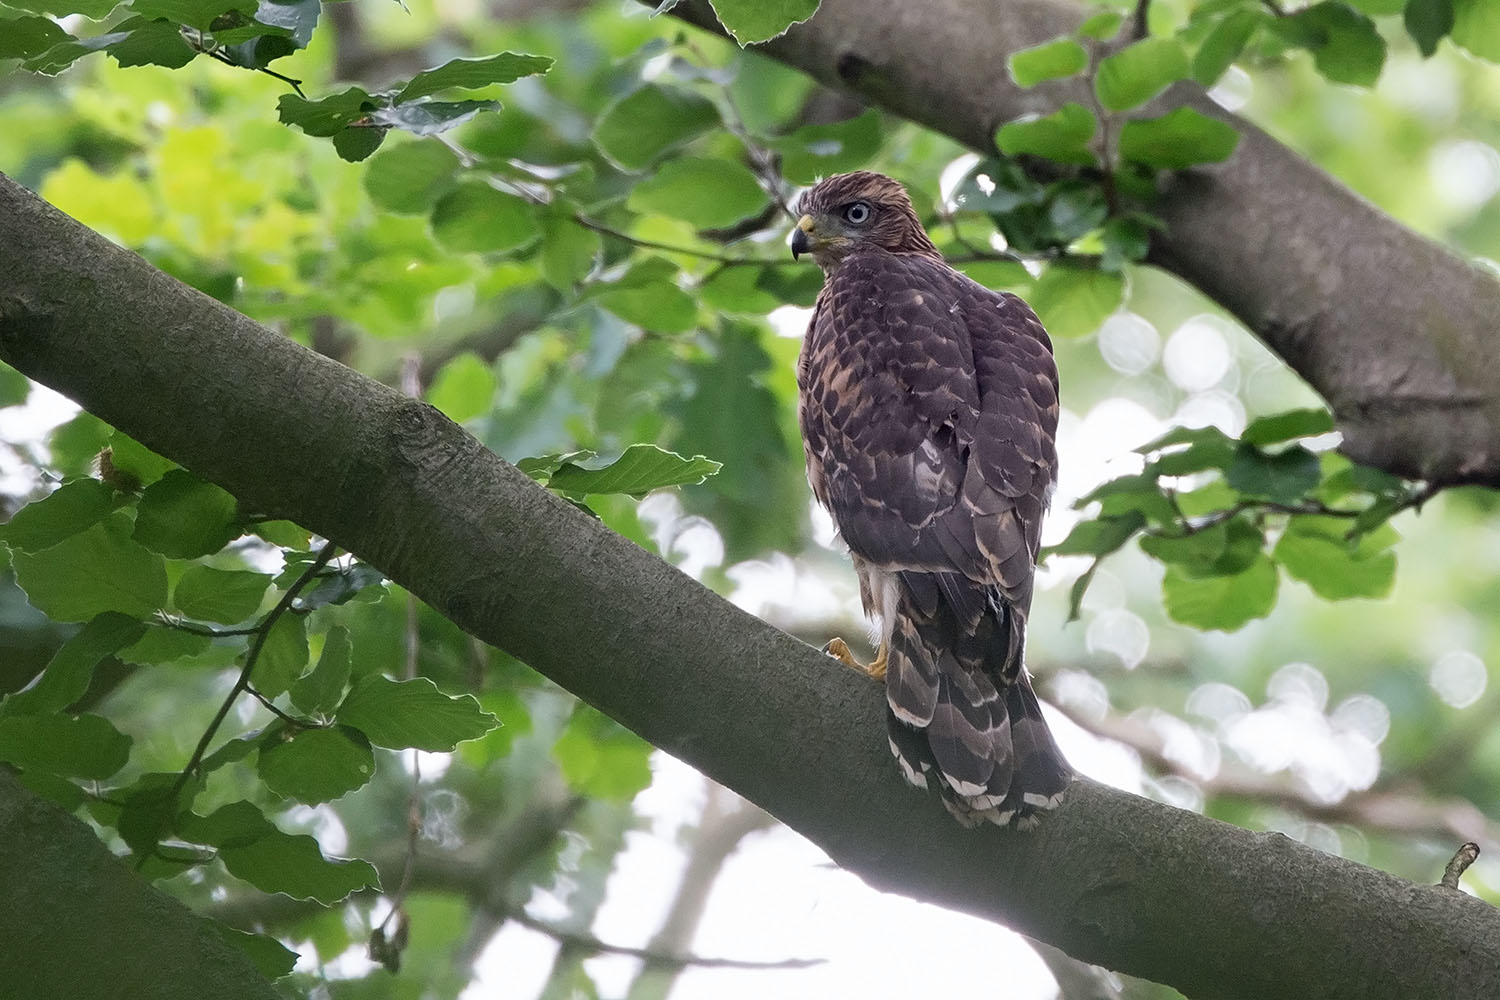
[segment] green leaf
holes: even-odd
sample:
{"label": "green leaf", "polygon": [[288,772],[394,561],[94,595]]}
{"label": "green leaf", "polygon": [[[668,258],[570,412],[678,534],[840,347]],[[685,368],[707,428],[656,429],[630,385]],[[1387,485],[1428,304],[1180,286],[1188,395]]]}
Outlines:
{"label": "green leaf", "polygon": [[1115,37],[1124,21],[1123,15],[1115,11],[1102,11],[1086,19],[1078,28],[1078,36],[1107,41]]}
{"label": "green leaf", "polygon": [[410,103],[392,106],[380,103],[370,110],[369,117],[372,122],[385,127],[395,128],[421,136],[433,135],[448,131],[472,119],[481,112],[499,110],[500,103],[489,100],[474,100],[443,102],[420,99]]}
{"label": "green leaf", "polygon": [[[261,24],[285,31],[290,37],[292,50],[305,48],[310,42],[322,9],[321,0],[259,0],[255,7],[254,19]],[[263,63],[253,68],[262,68]]]}
{"label": "green leaf", "polygon": [[1263,497],[1278,503],[1295,503],[1316,488],[1321,479],[1321,467],[1316,455],[1300,445],[1296,445],[1274,454],[1267,453],[1249,444],[1240,444],[1233,461],[1226,471],[1226,480],[1231,487],[1251,496]]}
{"label": "green leaf", "polygon": [[59,44],[76,40],[50,18],[38,16],[26,16],[3,21],[4,32],[0,34],[0,59],[15,58],[28,58],[38,55]]}
{"label": "green leaf", "polygon": [[258,757],[257,772],[269,788],[278,795],[312,805],[333,800],[368,783],[375,771],[374,754],[364,734],[345,725],[323,729],[306,729],[288,735],[285,729],[269,737],[269,746],[263,746]]}
{"label": "green leaf", "polygon": [[294,549],[306,549],[309,543],[310,535],[307,530],[290,521],[282,520],[259,521],[251,526],[254,534],[278,547]]}
{"label": "green leaf", "polygon": [[577,450],[564,453],[551,453],[539,456],[523,458],[515,462],[515,467],[539,483],[545,485],[553,473],[565,463],[569,462],[586,461],[596,457],[597,453],[587,450]]}
{"label": "green leaf", "polygon": [[[303,612],[311,611],[323,606],[342,604],[351,600],[366,588],[382,584],[386,578],[379,570],[366,563],[356,563],[351,566],[339,569],[325,569],[319,576],[315,585],[301,593],[294,603],[294,608]],[[300,566],[292,573],[293,578],[302,571]]]}
{"label": "green leaf", "polygon": [[489,57],[470,59],[454,59],[437,68],[419,72],[397,95],[394,102],[399,104],[451,88],[476,89],[495,84],[507,84],[523,77],[546,72],[554,62],[548,57],[516,53],[506,51]]}
{"label": "green leaf", "polygon": [[122,662],[143,665],[169,663],[189,657],[199,657],[208,652],[213,643],[209,636],[187,632],[176,628],[153,624],[145,629],[144,635],[137,641],[118,651],[116,655]]}
{"label": "green leaf", "polygon": [[720,22],[740,46],[766,41],[781,35],[793,25],[809,19],[818,9],[820,0],[710,0]]}
{"label": "green leaf", "polygon": [[94,525],[110,514],[115,505],[113,488],[97,480],[86,478],[67,482],[42,499],[29,503],[14,515],[1,531],[4,542],[13,550],[32,552],[47,548]]}
{"label": "green leaf", "polygon": [[650,745],[636,735],[590,707],[580,704],[570,719],[562,735],[553,746],[553,754],[566,781],[576,792],[589,798],[628,801],[650,784]]}
{"label": "green leaf", "polygon": [[1059,338],[1083,336],[1094,332],[1120,305],[1125,291],[1122,275],[1064,261],[1053,261],[1045,270],[1035,284],[1029,301],[1050,334]]}
{"label": "green leaf", "polygon": [[1095,165],[1098,160],[1088,146],[1097,129],[1097,120],[1091,111],[1079,104],[1070,102],[1047,116],[1028,116],[1009,122],[1000,128],[996,136],[997,147],[1008,156],[1033,155],[1064,163]]}
{"label": "green leaf", "polygon": [[6,6],[37,14],[63,17],[72,14],[81,14],[95,21],[101,20],[115,8],[118,0],[6,0]]}
{"label": "green leaf", "polygon": [[361,162],[375,152],[381,145],[386,135],[386,129],[367,127],[349,127],[335,133],[332,138],[333,144],[340,158],[348,162]]}
{"label": "green leaf", "polygon": [[1158,169],[1182,169],[1204,163],[1222,162],[1232,154],[1239,141],[1239,133],[1233,126],[1205,115],[1191,108],[1181,107],[1159,117],[1129,120],[1120,131],[1119,150],[1122,158]]}
{"label": "green leaf", "polygon": [[1012,53],[1007,61],[1011,77],[1021,88],[1030,88],[1043,81],[1069,77],[1081,72],[1088,66],[1089,59],[1086,50],[1076,41],[1070,38],[1060,38]]}
{"label": "green leaf", "polygon": [[485,414],[491,410],[497,383],[493,368],[472,352],[462,352],[445,363],[434,378],[427,392],[427,400],[455,422],[463,422]]}
{"label": "green leaf", "polygon": [[722,464],[700,455],[688,458],[649,444],[635,444],[626,449],[620,458],[600,469],[587,469],[570,462],[561,465],[551,476],[548,485],[558,491],[579,495],[622,494],[640,497],[656,489],[672,486],[701,483],[721,469]]}
{"label": "green leaf", "polygon": [[637,171],[644,169],[665,152],[720,124],[718,109],[706,98],[685,89],[646,85],[617,102],[604,112],[596,124],[592,139],[604,154],[626,170]]}
{"label": "green leaf", "polygon": [[572,207],[556,199],[544,210],[541,261],[542,276],[550,286],[567,293],[591,274],[602,249],[600,234],[580,224],[572,216]]}
{"label": "green leaf", "polygon": [[106,611],[118,611],[135,618],[146,618],[167,604],[167,577],[163,558],[129,539],[129,520],[118,514],[39,553],[15,552],[12,559],[19,583],[32,605],[58,621],[84,621]]}
{"label": "green leaf", "polygon": [[350,678],[352,666],[352,649],[348,629],[343,626],[335,626],[327,633],[317,666],[294,683],[289,691],[292,702],[300,710],[313,715],[327,715],[337,707]]}
{"label": "green leaf", "polygon": [[1147,37],[1101,60],[1095,79],[1095,91],[1102,108],[1116,112],[1132,109],[1149,101],[1173,83],[1188,76],[1190,69],[1187,55],[1181,43],[1174,38]]}
{"label": "green leaf", "polygon": [[1127,264],[1132,264],[1144,260],[1149,250],[1152,224],[1138,212],[1125,215],[1117,215],[1107,220],[1101,230],[1100,237],[1104,247],[1100,263],[1100,269],[1113,273],[1122,272]]}
{"label": "green leaf", "polygon": [[671,281],[652,281],[636,285],[622,286],[602,286],[594,297],[598,304],[625,321],[645,329],[665,333],[680,333],[694,329],[697,323],[697,301]]}
{"label": "green leaf", "polygon": [[123,490],[127,487],[118,479],[126,477],[133,479],[136,484],[132,489],[153,484],[169,471],[179,467],[173,462],[118,431],[111,434],[106,464],[101,454],[101,466],[107,465],[110,474],[104,474],[101,468],[101,478]]}
{"label": "green leaf", "polygon": [[1417,44],[1424,57],[1429,57],[1435,53],[1440,41],[1454,29],[1456,21],[1455,0],[1406,0],[1404,11],[1404,24],[1409,34]]}
{"label": "green leaf", "polygon": [[865,165],[879,150],[882,134],[880,113],[872,108],[855,117],[839,122],[803,126],[786,136],[768,140],[767,146],[781,155],[781,173],[790,182],[801,185],[810,185],[823,176],[852,170]]}
{"label": "green leaf", "polygon": [[300,954],[287,948],[276,939],[266,934],[244,931],[213,920],[211,925],[221,938],[245,953],[258,973],[265,979],[273,981],[292,972]]}
{"label": "green leaf", "polygon": [[634,211],[661,214],[686,221],[698,228],[725,227],[762,210],[769,202],[769,198],[749,169],[734,160],[684,157],[669,160],[632,190],[627,205]]}
{"label": "green leaf", "polygon": [[1248,425],[1241,436],[1242,440],[1253,445],[1264,446],[1296,438],[1323,434],[1333,430],[1334,426],[1332,415],[1326,409],[1316,408],[1296,410],[1257,419]]}
{"label": "green leaf", "polygon": [[1092,555],[1096,557],[1106,555],[1119,549],[1145,525],[1145,517],[1139,513],[1132,511],[1117,517],[1081,521],[1075,525],[1063,541],[1043,550],[1043,559],[1052,555]]}
{"label": "green leaf", "polygon": [[28,688],[11,694],[0,703],[0,715],[40,714],[58,712],[81,697],[87,689],[96,666],[105,657],[135,642],[147,630],[144,623],[123,614],[107,612],[95,617],[57,650],[37,680]]}
{"label": "green leaf", "polygon": [[1193,59],[1192,76],[1203,87],[1212,87],[1239,56],[1255,31],[1266,19],[1265,13],[1255,8],[1237,8],[1218,22],[1204,39]]}
{"label": "green leaf", "polygon": [[1212,438],[1194,442],[1185,448],[1172,450],[1162,455],[1147,466],[1146,472],[1153,476],[1182,476],[1215,469],[1225,469],[1233,462],[1236,452],[1236,443],[1231,439],[1221,434],[1217,440]]}
{"label": "green leaf", "polygon": [[228,764],[244,760],[259,749],[259,733],[253,733],[247,736],[228,741],[212,753],[205,757],[199,770],[199,775],[206,775]]}
{"label": "green leaf", "polygon": [[1225,523],[1225,543],[1223,552],[1207,571],[1218,576],[1236,575],[1248,569],[1262,554],[1266,540],[1262,528],[1247,515],[1240,515]]}
{"label": "green leaf", "polygon": [[140,500],[133,538],[142,545],[169,557],[191,559],[217,552],[240,533],[236,523],[237,503],[231,494],[185,470],[175,468],[146,489]]}
{"label": "green leaf", "polygon": [[250,15],[256,8],[255,0],[132,0],[126,10],[150,19],[162,19],[205,31],[211,28],[215,19],[224,13],[234,10]]}
{"label": "green leaf", "polygon": [[1333,518],[1309,516],[1295,516],[1271,553],[1291,576],[1306,583],[1321,597],[1334,600],[1355,597],[1377,598],[1389,595],[1395,579],[1396,557],[1387,547],[1395,532],[1366,535],[1356,540],[1346,539],[1350,526],[1348,522]]}
{"label": "green leaf", "polygon": [[1081,605],[1089,587],[1100,566],[1100,560],[1095,558],[1086,569],[1074,582],[1070,588],[1069,601],[1069,613],[1065,621],[1071,623],[1079,620],[1081,616]]}
{"label": "green leaf", "polygon": [[1275,564],[1261,553],[1241,573],[1225,576],[1194,576],[1175,566],[1169,566],[1163,581],[1163,598],[1168,615],[1178,622],[1204,630],[1235,631],[1250,621],[1269,614],[1275,603],[1278,581]]}
{"label": "green leaf", "polygon": [[174,589],[174,603],[178,611],[189,618],[231,625],[245,621],[257,612],[272,579],[270,575],[250,571],[222,570],[195,564],[186,570]]}
{"label": "green leaf", "polygon": [[1500,62],[1500,7],[1491,0],[1452,0],[1454,22],[1450,36],[1455,43],[1474,55],[1492,62]]}
{"label": "green leaf", "polygon": [[1329,81],[1370,87],[1377,81],[1386,57],[1386,44],[1369,17],[1336,0],[1325,1],[1272,21],[1273,28],[1290,43],[1307,47],[1312,53],[1317,68]]}
{"label": "green leaf", "polygon": [[336,713],[339,722],[359,729],[376,745],[392,749],[413,748],[430,751],[451,751],[460,742],[480,737],[500,724],[495,717],[481,710],[476,700],[470,695],[451,697],[438,690],[431,680],[421,677],[398,682],[377,673],[359,678]]}
{"label": "green leaf", "polygon": [[340,93],[313,102],[297,95],[285,94],[278,99],[279,120],[285,124],[298,126],[309,136],[330,137],[342,131],[355,122],[365,119],[377,104],[366,91],[352,86]]}
{"label": "green leaf", "polygon": [[396,145],[371,158],[364,175],[365,190],[374,203],[385,210],[402,214],[421,214],[427,212],[435,201],[451,188],[459,163],[455,154],[439,140],[423,140]]}
{"label": "green leaf", "polygon": [[1178,512],[1154,476],[1144,475],[1132,475],[1118,478],[1100,486],[1074,504],[1074,508],[1081,509],[1096,501],[1099,505],[1099,515],[1105,518],[1118,518],[1133,512],[1158,525],[1176,525],[1179,520]]}
{"label": "green leaf", "polygon": [[282,892],[295,899],[315,899],[327,906],[363,888],[380,888],[378,873],[365,861],[330,860],[323,855],[313,836],[289,835],[278,829],[247,801],[223,806],[208,817],[184,816],[180,831],[191,840],[217,846],[219,858],[231,873],[268,893]]}
{"label": "green leaf", "polygon": [[71,37],[46,49],[23,63],[23,68],[31,72],[47,75],[58,74],[78,59],[122,41],[128,36],[128,32],[116,31],[84,39],[75,39]]}
{"label": "green leaf", "polygon": [[1239,501],[1239,494],[1220,479],[1215,479],[1201,488],[1176,494],[1176,502],[1183,515],[1189,518],[1196,518],[1227,509]]}
{"label": "green leaf", "polygon": [[0,718],[0,759],[23,769],[86,779],[103,780],[117,773],[127,762],[132,741],[104,718],[93,715],[72,716],[59,714],[7,715]]}
{"label": "green leaf", "polygon": [[1110,214],[1110,208],[1106,197],[1098,183],[1067,180],[1052,186],[1047,204],[1046,222],[1050,229],[1049,240],[1055,245],[1064,247],[1099,228]]}
{"label": "green leaf", "polygon": [[264,642],[251,680],[254,687],[266,697],[273,699],[289,689],[307,665],[309,653],[305,617],[284,613],[273,624]]}
{"label": "green leaf", "polygon": [[[26,377],[8,364],[0,363],[0,408],[15,406],[25,403],[30,395],[31,384]],[[5,40],[0,40],[0,48],[5,44]],[[0,58],[6,58],[1,54]]]}
{"label": "green leaf", "polygon": [[783,304],[777,296],[760,284],[762,273],[773,269],[746,266],[720,268],[710,279],[700,286],[699,291],[704,303],[714,310],[762,316]]}
{"label": "green leaf", "polygon": [[516,250],[534,241],[540,231],[540,221],[535,206],[517,196],[500,191],[481,181],[465,181],[439,199],[432,212],[432,227],[437,241],[449,250],[504,253]]}
{"label": "green leaf", "polygon": [[1197,427],[1178,425],[1161,436],[1134,449],[1136,453],[1145,455],[1184,445],[1193,445],[1203,443],[1218,443],[1232,440],[1217,427],[1212,425]]}
{"label": "green leaf", "polygon": [[1217,524],[1203,530],[1180,536],[1169,536],[1142,534],[1139,544],[1143,552],[1164,563],[1179,565],[1186,574],[1193,576],[1215,575],[1215,565],[1224,557],[1228,541],[1228,530],[1225,524]]}

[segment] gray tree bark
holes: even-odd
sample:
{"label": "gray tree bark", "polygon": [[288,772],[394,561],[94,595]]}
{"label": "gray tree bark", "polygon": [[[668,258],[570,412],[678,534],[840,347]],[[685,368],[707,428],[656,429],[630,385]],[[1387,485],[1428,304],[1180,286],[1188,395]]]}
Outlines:
{"label": "gray tree bark", "polygon": [[[1249,122],[1216,106],[1198,86],[1180,83],[1144,111],[1155,115],[1182,103],[1234,125],[1241,133],[1240,145],[1227,163],[1169,174],[1153,210],[1167,225],[1153,240],[1149,261],[1177,275],[1229,310],[1327,399],[1344,435],[1343,450],[1353,458],[1405,476],[1445,483],[1500,483],[1500,281],[1494,274],[1399,224]],[[1024,91],[1010,82],[1005,63],[1010,53],[1072,31],[1093,10],[1067,0],[824,0],[812,19],[754,49],[991,156],[998,126],[1021,115],[1051,112],[1069,100],[1092,106],[1083,82],[1058,80]],[[670,12],[685,21],[722,34],[708,0],[685,0]]]}
{"label": "gray tree bark", "polygon": [[476,636],[503,648],[654,743],[766,809],[871,884],[998,921],[1094,963],[1170,984],[1195,997],[1382,998],[1500,996],[1500,911],[1466,894],[1405,881],[1270,834],[1256,834],[1081,779],[1038,831],[965,830],[898,777],[885,744],[882,689],[748,615],[532,482],[431,408],[294,344],[153,268],[0,177],[0,358],[158,451],[233,492],[247,508],[294,519],[361,556]]}
{"label": "gray tree bark", "polygon": [[87,998],[93,1000],[198,1000],[209,996],[226,1000],[276,1000],[280,996],[255,969],[243,951],[224,939],[211,921],[198,916],[124,866],[83,822],[34,794],[9,772],[0,768],[0,899],[0,996],[19,998]]}

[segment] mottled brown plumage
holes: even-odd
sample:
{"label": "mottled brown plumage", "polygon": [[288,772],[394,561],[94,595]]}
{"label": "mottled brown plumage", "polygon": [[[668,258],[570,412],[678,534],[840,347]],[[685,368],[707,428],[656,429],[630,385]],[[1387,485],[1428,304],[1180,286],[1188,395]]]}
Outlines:
{"label": "mottled brown plumage", "polygon": [[934,784],[948,807],[963,823],[1009,823],[1056,804],[1072,775],[1042,718],[1021,657],[1042,519],[1056,475],[1057,378],[1049,340],[1035,314],[1019,297],[986,289],[947,265],[926,235],[901,184],[879,174],[860,172],[828,178],[802,195],[793,253],[810,252],[826,274],[799,361],[800,415],[812,491],[831,514],[853,557],[866,611],[881,620],[892,748],[908,779],[922,788]]}

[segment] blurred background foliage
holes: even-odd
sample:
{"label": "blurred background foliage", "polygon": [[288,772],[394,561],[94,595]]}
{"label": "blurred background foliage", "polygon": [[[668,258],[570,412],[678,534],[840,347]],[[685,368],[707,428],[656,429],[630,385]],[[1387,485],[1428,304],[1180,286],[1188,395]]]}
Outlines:
{"label": "blurred background foliage", "polygon": [[[1209,462],[1169,475],[1154,496],[1211,491],[1196,517],[1244,500],[1245,473],[1230,470],[1239,436],[1257,419],[1322,405],[1300,381],[1220,309],[1170,276],[1136,264],[1093,177],[1041,191],[1008,161],[988,159],[632,3],[549,0],[364,2],[323,7],[319,29],[274,64],[314,102],[358,86],[377,96],[450,59],[513,52],[549,57],[552,68],[460,94],[501,108],[451,110],[444,129],[380,131],[383,142],[328,142],[367,106],[323,129],[286,127],[288,82],[200,57],[174,69],[94,54],[53,78],[15,70],[0,78],[0,169],[163,270],[325,354],[428,399],[496,451],[543,478],[642,443],[723,463],[716,476],[664,492],[574,490],[606,523],[809,643],[862,632],[853,576],[825,518],[810,506],[795,423],[794,358],[820,276],[787,256],[784,199],[819,175],[865,166],[903,179],[942,248],[980,281],[1027,295],[1053,331],[1063,383],[1061,470],[1029,653],[1067,752],[1085,772],[1132,790],[1431,883],[1461,840],[1500,845],[1500,691],[1488,690],[1489,663],[1500,657],[1500,536],[1490,492],[1454,489],[1393,517],[1372,548],[1351,552],[1274,512],[1254,519],[1255,593],[1220,588],[1227,576],[1128,545],[1095,565],[1072,505],[1103,483],[1143,471],[1142,447],[1178,426],[1222,430]],[[286,687],[347,636],[352,678],[423,676],[453,696],[468,691],[502,725],[445,753],[370,734],[375,773],[330,801],[259,756],[286,735],[253,700],[237,701],[218,738],[241,741],[196,791],[195,813],[251,801],[286,832],[315,834],[324,853],[372,861],[384,884],[330,907],[280,894],[242,858],[156,854],[161,885],[230,926],[274,937],[302,955],[285,992],[331,997],[900,995],[932,984],[934,955],[965,940],[1016,963],[1017,996],[1075,995],[1088,971],[993,927],[903,901],[877,898],[786,830],[345,559],[310,584],[338,590],[299,604]],[[1325,50],[1265,31],[1217,79],[1213,94],[1407,224],[1493,267],[1500,256],[1500,69],[1441,39],[1425,58],[1392,3],[1343,6],[1382,43],[1371,86],[1333,84]],[[115,491],[94,522],[99,545],[118,522],[162,564],[182,616],[190,566],[286,575],[223,623],[257,622],[313,556],[305,534],[224,514],[228,545],[175,550],[140,527],[167,465],[12,372],[0,380],[0,491],[11,514],[73,477],[102,476]],[[71,710],[105,717],[129,754],[102,776],[7,751],[38,789],[82,810],[121,851],[139,848],[108,789],[140,788],[185,766],[232,683],[245,636],[202,638],[146,613],[150,634],[105,656]],[[15,581],[39,580],[57,537],[9,529],[14,567],[0,590],[0,692],[24,689],[87,615],[41,614]],[[1200,21],[1233,16],[1234,4],[1160,0],[1149,7],[1152,31],[1201,43]],[[1289,503],[1355,477],[1315,419],[1300,431],[1315,467]],[[926,946],[895,957],[882,940],[889,920],[907,921]],[[1500,869],[1484,856],[1464,884],[1500,902]],[[0,6],[0,34],[34,16],[65,12],[37,2]],[[1087,986],[1125,996],[1173,996],[1170,990],[1118,980]],[[261,937],[247,944],[275,972],[288,959]],[[57,23],[84,39],[102,26],[74,13]],[[1401,485],[1359,479],[1369,497]],[[1074,582],[1094,567],[1076,608]]]}

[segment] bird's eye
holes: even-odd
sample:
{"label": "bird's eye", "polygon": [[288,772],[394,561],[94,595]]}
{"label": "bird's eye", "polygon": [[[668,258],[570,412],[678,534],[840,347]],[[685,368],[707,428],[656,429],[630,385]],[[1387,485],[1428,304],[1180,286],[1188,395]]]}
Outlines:
{"label": "bird's eye", "polygon": [[872,209],[868,203],[861,201],[856,201],[844,207],[842,215],[846,221],[854,225],[861,225],[868,222],[872,214]]}

